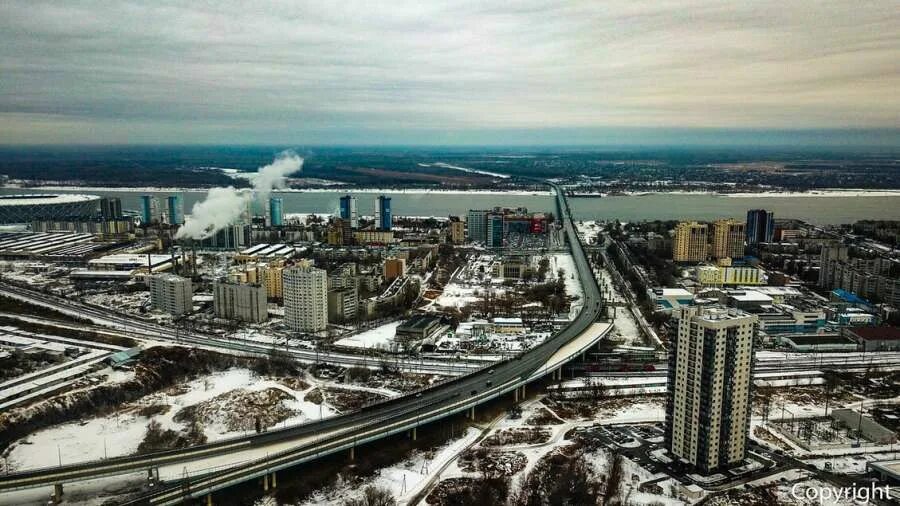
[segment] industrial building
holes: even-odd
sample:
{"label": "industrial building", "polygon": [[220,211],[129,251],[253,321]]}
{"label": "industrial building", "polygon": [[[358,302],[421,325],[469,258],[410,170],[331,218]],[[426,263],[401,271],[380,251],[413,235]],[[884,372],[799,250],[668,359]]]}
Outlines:
{"label": "industrial building", "polygon": [[750,387],[756,317],[733,308],[689,306],[674,312],[676,333],[670,338],[666,413],[665,440],[668,451],[706,474],[740,464],[746,456],[751,407]]}
{"label": "industrial building", "polygon": [[88,263],[88,268],[93,270],[120,271],[126,271],[134,273],[139,272],[149,272],[154,273],[168,270],[173,268],[179,262],[179,258],[167,255],[151,254],[136,254],[124,253],[122,254],[113,254],[90,260]]}
{"label": "industrial building", "polygon": [[296,247],[282,243],[277,244],[261,243],[242,250],[235,257],[235,262],[252,262],[265,261],[286,260],[294,256],[296,252]]}
{"label": "industrial building", "polygon": [[434,336],[442,327],[442,320],[440,317],[428,315],[417,315],[402,323],[396,328],[395,335],[396,340],[409,342],[412,341],[419,341]]}
{"label": "industrial building", "polygon": [[855,342],[860,351],[900,351],[900,327],[888,326],[870,326],[868,327],[848,327],[843,330],[843,335]]}
{"label": "industrial building", "polygon": [[226,227],[218,231],[210,237],[201,240],[197,242],[197,247],[205,249],[217,249],[238,250],[249,247],[252,242],[252,229],[251,225],[245,224],[239,224]]}
{"label": "industrial building", "polygon": [[94,235],[86,233],[39,233],[13,232],[11,233],[0,233],[0,256],[12,259],[48,258],[83,259],[105,248],[109,248],[112,244],[97,242]]}

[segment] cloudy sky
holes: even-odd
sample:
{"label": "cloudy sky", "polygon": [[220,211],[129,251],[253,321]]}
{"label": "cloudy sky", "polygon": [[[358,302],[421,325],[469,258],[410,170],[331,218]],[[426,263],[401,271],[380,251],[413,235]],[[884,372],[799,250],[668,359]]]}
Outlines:
{"label": "cloudy sky", "polygon": [[721,2],[621,1],[554,2],[539,0],[520,2],[448,1],[196,2],[136,1],[105,2],[6,0],[0,3],[0,143],[432,143],[585,143],[685,141],[727,133],[733,138],[791,140],[791,136],[897,143],[900,126],[900,7],[897,1],[838,2],[788,1]]}

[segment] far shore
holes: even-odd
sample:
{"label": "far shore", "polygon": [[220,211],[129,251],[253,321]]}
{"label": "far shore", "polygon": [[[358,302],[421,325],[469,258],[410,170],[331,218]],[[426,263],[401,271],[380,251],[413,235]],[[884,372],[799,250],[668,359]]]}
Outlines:
{"label": "far shore", "polygon": [[[889,197],[900,196],[900,190],[882,189],[817,189],[805,191],[795,191],[723,192],[696,190],[622,191],[612,195],[606,192],[580,192],[573,198],[600,196],[605,198],[650,196],[655,195],[704,195],[733,198],[834,197]],[[469,190],[455,189],[404,188],[291,188],[275,190],[275,193],[372,193],[395,194],[434,194],[457,195],[477,194],[484,195],[514,195],[551,196],[553,191],[526,190],[473,189]],[[86,186],[55,186],[44,186],[28,187],[7,186],[3,188],[20,190],[24,192],[33,191],[98,192],[159,193],[191,192],[196,193],[205,193],[210,188],[154,187],[108,187]]]}

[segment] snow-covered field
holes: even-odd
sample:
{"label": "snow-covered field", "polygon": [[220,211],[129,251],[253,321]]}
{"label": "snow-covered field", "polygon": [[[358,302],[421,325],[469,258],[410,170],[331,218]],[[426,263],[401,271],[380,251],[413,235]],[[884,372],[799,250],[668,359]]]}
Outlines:
{"label": "snow-covered field", "polygon": [[390,349],[393,342],[397,327],[403,322],[397,321],[370,329],[361,333],[340,339],[334,343],[334,345],[358,348],[386,350]]}
{"label": "snow-covered field", "polygon": [[[139,404],[110,415],[59,425],[39,431],[12,444],[8,459],[12,469],[21,470],[65,464],[131,454],[135,452],[146,434],[148,423],[152,420],[158,422],[163,430],[168,429],[179,431],[185,428],[185,424],[174,420],[175,415],[183,408],[196,405],[237,389],[252,391],[275,389],[288,393],[292,399],[284,402],[284,407],[295,413],[282,423],[286,426],[293,425],[324,417],[333,416],[336,412],[326,404],[321,406],[303,400],[304,396],[313,386],[303,391],[294,390],[277,381],[261,378],[248,369],[230,369],[187,383],[183,388],[171,393],[158,393],[144,397]],[[229,431],[222,420],[203,427],[209,442],[243,434],[243,431]],[[170,406],[165,413],[149,416],[142,416],[137,413],[140,407],[157,404]]]}

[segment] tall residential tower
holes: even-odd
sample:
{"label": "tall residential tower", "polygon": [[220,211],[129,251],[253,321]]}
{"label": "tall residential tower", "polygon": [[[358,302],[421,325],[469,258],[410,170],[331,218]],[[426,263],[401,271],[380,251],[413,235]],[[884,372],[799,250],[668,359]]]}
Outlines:
{"label": "tall residential tower", "polygon": [[711,256],[718,260],[727,258],[734,259],[738,259],[743,258],[744,254],[745,224],[732,219],[721,219],[715,221],[712,226],[712,239]]}
{"label": "tall residential tower", "polygon": [[708,228],[706,224],[702,224],[695,222],[680,222],[675,229],[675,236],[673,246],[673,259],[677,262],[701,262],[706,260],[708,248]]}
{"label": "tall residential tower", "polygon": [[293,330],[303,332],[319,332],[326,329],[328,321],[328,285],[326,271],[313,267],[309,262],[288,268],[283,271],[283,284],[285,315],[285,323]]}
{"label": "tall residential tower", "polygon": [[381,196],[377,197],[375,211],[375,225],[377,229],[385,231],[390,231],[392,227],[391,197]]}
{"label": "tall residential tower", "polygon": [[686,306],[674,312],[676,333],[670,340],[667,391],[665,438],[667,449],[677,457],[688,462],[704,473],[709,473],[738,464],[745,459],[752,403],[750,385],[757,317],[733,308],[714,306]]}
{"label": "tall residential tower", "polygon": [[774,217],[773,213],[762,209],[756,209],[747,211],[746,230],[746,238],[747,244],[753,246],[760,243],[772,242],[774,235]]}
{"label": "tall residential tower", "polygon": [[348,221],[352,229],[358,228],[358,217],[357,198],[351,195],[347,195],[340,198],[340,218],[345,221]]}

